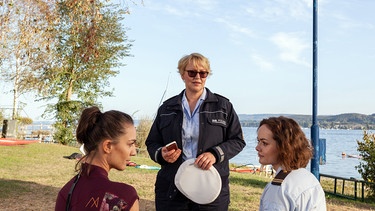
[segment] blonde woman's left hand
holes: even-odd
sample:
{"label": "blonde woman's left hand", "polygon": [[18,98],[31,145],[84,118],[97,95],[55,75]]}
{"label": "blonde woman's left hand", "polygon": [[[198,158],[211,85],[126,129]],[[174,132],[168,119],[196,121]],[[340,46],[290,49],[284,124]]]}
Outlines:
{"label": "blonde woman's left hand", "polygon": [[195,159],[195,164],[200,168],[204,170],[208,170],[216,161],[216,160],[215,156],[211,153],[209,152],[205,152],[198,156],[196,160]]}

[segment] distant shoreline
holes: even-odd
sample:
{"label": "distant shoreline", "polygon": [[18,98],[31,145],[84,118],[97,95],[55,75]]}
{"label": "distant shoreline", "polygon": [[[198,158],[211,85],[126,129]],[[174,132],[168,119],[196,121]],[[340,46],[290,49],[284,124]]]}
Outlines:
{"label": "distant shoreline", "polygon": [[[367,115],[355,113],[346,113],[348,114],[330,115],[317,115],[318,123],[320,128],[329,129],[362,130],[375,130],[375,114]],[[312,125],[312,115],[284,114],[238,114],[241,124],[241,126],[246,127],[257,127],[262,119],[267,118],[273,116],[284,116],[289,117],[295,119],[299,123],[301,127],[306,128],[310,128]]]}

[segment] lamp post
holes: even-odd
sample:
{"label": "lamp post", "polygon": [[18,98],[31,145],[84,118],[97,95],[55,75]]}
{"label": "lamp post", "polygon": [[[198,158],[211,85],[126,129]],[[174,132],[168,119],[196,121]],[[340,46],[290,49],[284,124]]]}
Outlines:
{"label": "lamp post", "polygon": [[311,134],[312,145],[314,149],[313,157],[311,161],[311,171],[314,175],[319,181],[319,154],[320,156],[319,149],[319,129],[317,117],[317,86],[318,88],[317,81],[317,43],[318,45],[317,38],[317,6],[318,8],[317,0],[313,0],[313,106],[312,119]]}

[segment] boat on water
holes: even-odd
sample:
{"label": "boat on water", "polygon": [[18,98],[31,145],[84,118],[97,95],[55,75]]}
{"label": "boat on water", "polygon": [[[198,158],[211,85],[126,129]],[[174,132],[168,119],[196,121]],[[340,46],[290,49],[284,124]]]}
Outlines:
{"label": "boat on water", "polygon": [[363,157],[361,155],[353,154],[347,154],[344,152],[342,152],[342,157],[345,158],[345,157],[352,158],[362,159]]}
{"label": "boat on water", "polygon": [[362,156],[353,154],[348,154],[347,157],[349,158],[353,158],[362,159]]}

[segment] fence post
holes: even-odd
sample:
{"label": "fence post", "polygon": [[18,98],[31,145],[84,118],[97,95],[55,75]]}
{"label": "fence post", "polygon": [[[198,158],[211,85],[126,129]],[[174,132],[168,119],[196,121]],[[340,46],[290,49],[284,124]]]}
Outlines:
{"label": "fence post", "polygon": [[362,182],[362,202],[364,202],[364,191],[365,187],[364,182]]}
{"label": "fence post", "polygon": [[336,192],[337,186],[337,178],[335,178],[334,181],[334,194],[337,194],[337,190]]}

